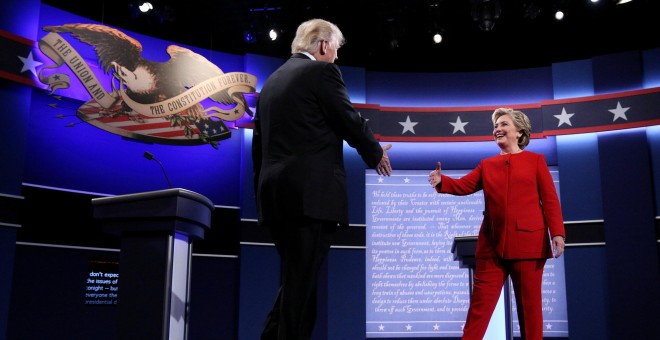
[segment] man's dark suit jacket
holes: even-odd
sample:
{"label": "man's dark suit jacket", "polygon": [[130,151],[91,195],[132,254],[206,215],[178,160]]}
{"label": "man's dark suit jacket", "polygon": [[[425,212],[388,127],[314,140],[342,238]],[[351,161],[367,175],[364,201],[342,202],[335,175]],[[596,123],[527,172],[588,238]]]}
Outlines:
{"label": "man's dark suit jacket", "polygon": [[303,54],[295,54],[267,79],[259,95],[254,123],[252,153],[258,216],[260,222],[289,220],[301,216],[347,224],[348,220],[346,177],[343,159],[343,140],[355,148],[368,166],[373,169],[379,162],[383,153],[382,148],[363,118],[359,114],[351,103],[339,69],[335,64],[312,60]]}

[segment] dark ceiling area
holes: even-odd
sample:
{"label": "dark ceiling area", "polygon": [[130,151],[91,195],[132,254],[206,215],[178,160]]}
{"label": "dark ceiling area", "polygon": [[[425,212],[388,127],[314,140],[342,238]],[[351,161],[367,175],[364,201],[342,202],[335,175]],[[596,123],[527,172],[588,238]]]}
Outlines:
{"label": "dark ceiling area", "polygon": [[[660,47],[660,38],[656,32],[660,13],[660,0],[635,0],[619,5],[616,0],[477,0],[221,0],[180,1],[168,0],[151,0],[154,10],[145,14],[138,11],[139,1],[113,0],[81,2],[66,0],[42,0],[47,4],[126,31],[136,32],[191,46],[241,55],[248,53],[284,58],[290,56],[290,43],[299,24],[307,19],[322,18],[336,23],[345,35],[346,45],[340,49],[337,64],[364,68],[374,71],[413,72],[455,72],[499,70],[549,66],[553,63],[590,58],[601,55]],[[273,26],[281,32],[274,42],[268,38],[268,31]],[[553,14],[560,7],[565,14],[564,20],[556,21]],[[440,44],[433,44],[432,37],[437,32],[444,36]],[[246,32],[254,38],[246,42]]]}

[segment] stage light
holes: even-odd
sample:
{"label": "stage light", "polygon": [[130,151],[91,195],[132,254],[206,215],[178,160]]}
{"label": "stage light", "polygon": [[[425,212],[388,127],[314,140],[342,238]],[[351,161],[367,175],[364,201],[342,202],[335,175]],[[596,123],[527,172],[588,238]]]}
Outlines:
{"label": "stage light", "polygon": [[524,14],[524,18],[529,19],[534,19],[537,17],[541,10],[538,4],[533,0],[531,0],[531,1],[527,3],[523,3]]}
{"label": "stage light", "polygon": [[433,40],[435,44],[439,44],[442,40],[442,35],[440,33],[436,33],[433,37]]}
{"label": "stage light", "polygon": [[398,49],[400,45],[399,44],[399,40],[396,38],[392,38],[389,43],[390,50],[391,49]]}
{"label": "stage light", "polygon": [[501,13],[501,8],[499,0],[471,0],[472,4],[471,13],[473,20],[477,22],[479,27],[483,31],[490,31],[494,28],[495,22],[499,17]]}
{"label": "stage light", "polygon": [[149,2],[144,2],[139,6],[139,10],[143,13],[147,13],[149,11],[153,9],[153,5]]}
{"label": "stage light", "polygon": [[254,43],[256,42],[256,38],[255,37],[251,32],[247,31],[244,34],[244,41],[247,43]]}
{"label": "stage light", "polygon": [[276,40],[278,36],[278,32],[274,29],[271,29],[269,32],[269,36],[272,41],[274,41]]}
{"label": "stage light", "polygon": [[557,10],[555,14],[555,19],[558,20],[563,20],[564,16],[564,15],[563,11],[559,10]]}
{"label": "stage light", "polygon": [[619,5],[627,3],[634,1],[632,0],[620,0],[615,4]]}

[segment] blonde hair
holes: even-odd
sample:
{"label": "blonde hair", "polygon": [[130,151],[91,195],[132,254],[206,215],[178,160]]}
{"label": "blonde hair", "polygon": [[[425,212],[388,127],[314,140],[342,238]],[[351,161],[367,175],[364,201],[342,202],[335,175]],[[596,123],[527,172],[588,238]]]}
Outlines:
{"label": "blonde hair", "polygon": [[519,111],[509,108],[497,108],[492,115],[492,121],[494,126],[497,120],[497,119],[504,115],[510,116],[517,130],[521,132],[522,135],[518,138],[518,143],[517,143],[521,150],[525,148],[529,144],[530,140],[531,132],[531,124],[529,119],[523,112]]}
{"label": "blonde hair", "polygon": [[307,52],[311,54],[318,50],[320,42],[324,40],[329,42],[333,47],[337,49],[343,45],[345,41],[342,33],[336,25],[325,20],[319,19],[311,19],[299,25],[296,32],[296,35],[291,45],[291,53]]}

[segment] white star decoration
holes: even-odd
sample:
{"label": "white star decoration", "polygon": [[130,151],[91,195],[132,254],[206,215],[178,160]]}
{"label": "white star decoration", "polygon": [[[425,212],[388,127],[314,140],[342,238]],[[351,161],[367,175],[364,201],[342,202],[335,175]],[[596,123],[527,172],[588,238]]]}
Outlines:
{"label": "white star decoration", "polygon": [[617,120],[619,118],[623,118],[621,119],[627,120],[627,117],[625,113],[630,107],[622,108],[620,102],[617,101],[617,107],[614,109],[607,110],[610,112],[614,114],[613,121],[613,122]]}
{"label": "white star decoration", "polygon": [[547,322],[546,327],[547,330],[551,330],[552,328],[552,326],[549,322],[548,324]]}
{"label": "white star decoration", "polygon": [[402,133],[403,134],[405,134],[407,130],[408,131],[412,132],[415,135],[414,126],[418,124],[418,122],[411,122],[409,115],[408,115],[405,122],[398,122],[404,127]]}
{"label": "white star decoration", "polygon": [[407,177],[404,178],[404,183],[410,183],[410,179]]}
{"label": "white star decoration", "polygon": [[382,176],[378,178],[378,182],[381,183],[385,182],[384,181],[384,180]]}
{"label": "white star decoration", "polygon": [[43,63],[34,60],[33,57],[32,52],[30,52],[27,58],[22,57],[18,56],[19,59],[23,62],[23,66],[21,70],[21,73],[26,71],[29,70],[34,76],[38,76],[37,75],[36,67],[37,67],[43,64]]}
{"label": "white star decoration", "polygon": [[437,323],[433,325],[433,330],[434,330],[436,331],[440,329],[438,328],[440,328],[438,324]]}
{"label": "white star decoration", "polygon": [[407,331],[411,331],[412,329],[412,325],[409,324],[405,326],[405,327]]}
{"label": "white star decoration", "polygon": [[222,126],[221,126],[218,128],[213,127],[213,128],[207,123],[205,123],[203,127],[202,132],[208,135],[215,135],[225,130],[226,129]]}
{"label": "white star decoration", "polygon": [[[560,114],[552,115],[558,120],[557,124],[557,128],[563,127],[564,123],[567,127],[572,127],[572,119],[576,113],[568,113],[565,107],[562,107]],[[616,122],[619,118],[625,121],[629,121],[626,112],[632,107],[622,107],[620,101],[617,101],[616,107],[607,111],[613,114],[613,118],[612,122]],[[457,116],[455,122],[447,122],[453,126],[452,136],[460,132],[467,136],[466,125],[470,123],[469,121],[462,121],[461,117]],[[404,135],[409,131],[412,135],[416,134],[414,127],[420,123],[412,120],[411,122],[410,115],[407,115],[405,121],[397,123],[402,125],[403,129],[400,135]],[[588,116],[579,116],[584,117],[590,117]]]}
{"label": "white star decoration", "polygon": [[384,325],[380,324],[378,327],[379,331],[384,331],[385,327]]}
{"label": "white star decoration", "polygon": [[562,108],[562,113],[559,115],[555,115],[553,116],[559,120],[558,125],[559,128],[564,123],[570,126],[572,126],[572,125],[570,118],[575,114],[573,113],[568,114],[565,109],[566,108]]}
{"label": "white star decoration", "polygon": [[465,134],[466,134],[465,127],[469,122],[465,122],[463,123],[460,118],[460,116],[458,116],[456,122],[450,122],[450,124],[454,126],[454,130],[453,130],[452,134],[454,134],[459,131],[461,131]]}

